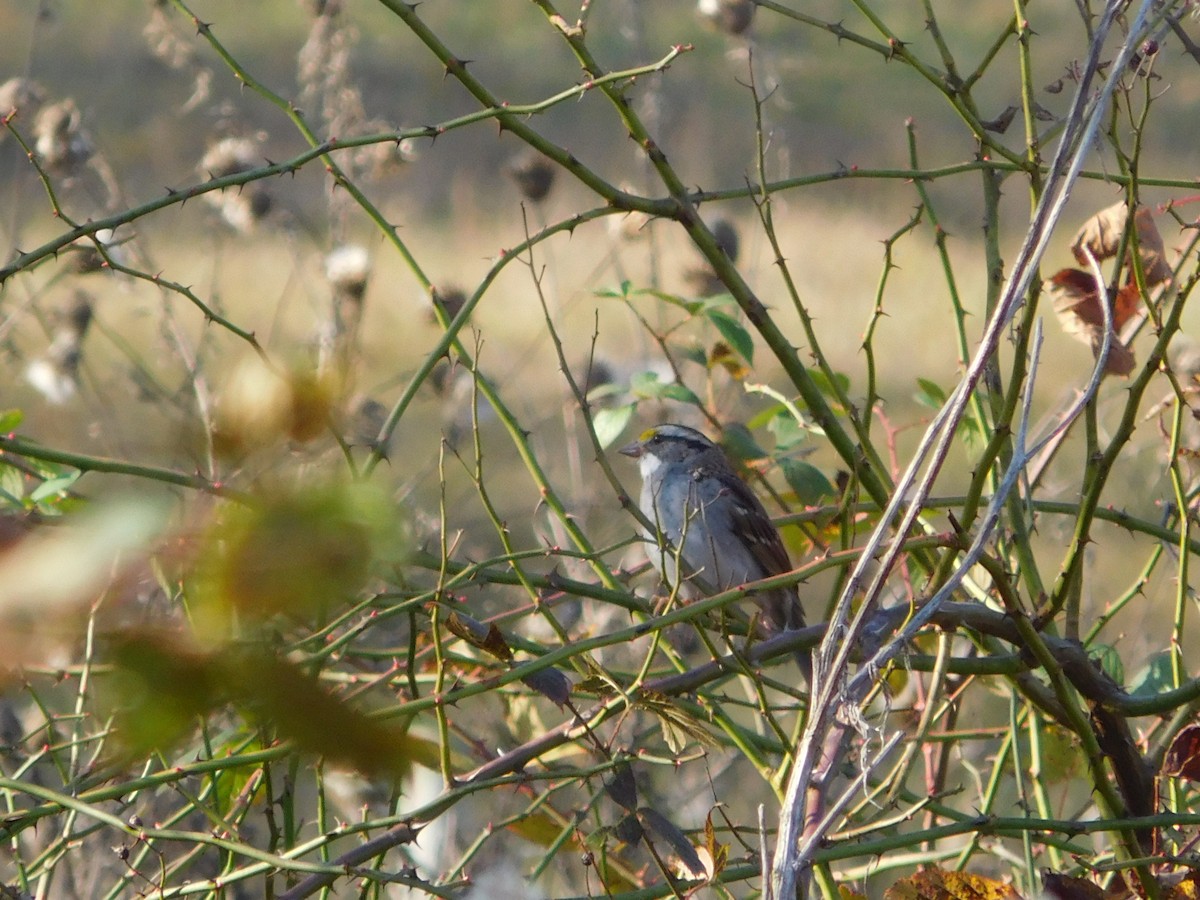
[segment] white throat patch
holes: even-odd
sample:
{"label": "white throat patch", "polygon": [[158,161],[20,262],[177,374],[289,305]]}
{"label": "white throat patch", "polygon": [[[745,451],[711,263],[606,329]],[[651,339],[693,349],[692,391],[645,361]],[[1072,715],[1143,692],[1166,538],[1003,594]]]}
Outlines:
{"label": "white throat patch", "polygon": [[639,462],[640,473],[643,480],[649,479],[658,469],[662,464],[662,460],[653,454],[645,453],[640,457]]}

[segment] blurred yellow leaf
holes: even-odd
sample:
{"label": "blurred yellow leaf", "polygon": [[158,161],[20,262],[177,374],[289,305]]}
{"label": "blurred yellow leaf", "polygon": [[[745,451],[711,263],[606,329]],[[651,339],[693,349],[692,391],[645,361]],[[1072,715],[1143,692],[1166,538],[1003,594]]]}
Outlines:
{"label": "blurred yellow leaf", "polygon": [[401,555],[405,542],[394,507],[367,485],[314,485],[308,484],[295,491],[269,496],[255,506],[229,507],[210,530],[208,546],[199,566],[198,596],[203,601],[197,617],[198,626],[207,637],[222,639],[229,633],[232,612],[258,621],[282,613],[301,617],[335,608],[357,594],[364,587],[373,562]]}
{"label": "blurred yellow leaf", "polygon": [[134,756],[165,749],[193,731],[199,718],[230,702],[260,723],[274,728],[279,738],[292,741],[300,749],[365,773],[403,774],[414,759],[404,728],[377,720],[321,686],[319,680],[261,645],[231,645],[208,651],[189,644],[185,635],[169,631],[136,631],[115,637],[112,655],[116,670],[111,697],[115,710],[117,737],[123,751]]}
{"label": "blurred yellow leaf", "polygon": [[56,520],[59,524],[37,528],[11,541],[0,555],[0,667],[16,669],[22,665],[42,661],[62,644],[71,642],[84,626],[93,604],[127,568],[139,562],[167,525],[168,507],[165,502],[143,497],[115,499]]}
{"label": "blurred yellow leaf", "polygon": [[974,874],[936,869],[926,869],[908,878],[899,880],[884,891],[884,900],[1015,900],[1020,897],[1011,886],[1003,882]]}
{"label": "blurred yellow leaf", "polygon": [[39,529],[10,547],[0,558],[0,616],[29,615],[36,617],[90,603],[112,578],[116,567],[124,555],[143,550],[158,536],[166,523],[167,507],[165,503],[141,497],[127,497],[96,506],[63,520],[62,524]]}
{"label": "blurred yellow leaf", "polygon": [[330,762],[344,764],[364,773],[404,774],[410,763],[406,737],[401,729],[372,718],[326,690],[317,680],[290,663],[258,648],[228,651],[222,658],[227,682],[242,706],[275,726],[281,737],[294,741],[300,749],[318,754]]}

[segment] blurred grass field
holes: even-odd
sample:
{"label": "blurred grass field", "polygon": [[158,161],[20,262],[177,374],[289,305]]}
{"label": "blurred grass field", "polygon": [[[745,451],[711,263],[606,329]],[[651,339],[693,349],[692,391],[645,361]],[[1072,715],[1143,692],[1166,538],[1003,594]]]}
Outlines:
{"label": "blurred grass field", "polygon": [[[354,463],[443,336],[419,275],[315,161],[294,174],[253,184],[271,194],[270,212],[249,232],[234,231],[202,198],[171,206],[118,229],[114,246],[137,269],[186,286],[217,315],[253,334],[272,363],[308,373],[316,364],[335,293],[324,268],[331,249],[361,245],[371,261],[349,379],[330,391],[330,429],[227,456],[212,453],[211,423],[237,402],[255,349],[177,293],[110,271],[72,272],[74,253],[62,253],[7,281],[0,296],[0,410],[22,410],[21,434],[54,448],[168,468],[253,490],[345,470],[342,438]],[[689,1],[595,3],[596,48],[611,68],[648,64],[680,43],[695,43],[666,73],[640,77],[629,93],[689,187],[732,191],[758,179],[750,68],[774,92],[764,104],[764,158],[770,180],[813,175],[815,182],[775,193],[770,206],[783,255],[828,364],[846,378],[851,403],[867,398],[867,330],[880,403],[872,431],[894,473],[902,469],[934,411],[919,400],[921,378],[948,392],[962,372],[946,270],[927,209],[908,232],[920,194],[907,177],[909,119],[922,168],[973,162],[979,150],[954,112],[908,68],[773,15],[747,40],[726,38],[700,26]],[[610,215],[554,237],[502,269],[459,336],[507,407],[557,492],[614,569],[639,560],[632,521],[599,471],[554,349],[553,330],[572,373],[583,382],[589,358],[607,368],[620,401],[643,373],[668,371],[654,332],[668,335],[676,361],[682,347],[711,350],[721,335],[651,292],[693,301],[698,256],[677,224]],[[9,39],[0,42],[0,83],[15,74],[35,78],[54,99],[71,96],[120,190],[112,196],[92,172],[54,179],[57,196],[67,214],[82,222],[208,179],[200,161],[219,136],[251,138],[262,158],[291,159],[307,146],[280,111],[238,83],[172,6],[177,38],[193,55],[178,69],[153,56],[140,30],[156,7],[129,0],[81,10],[65,3],[0,0]],[[505,539],[530,552],[567,544],[506,425],[481,403],[475,429],[471,378],[460,368],[419,388],[373,478],[405,513],[422,550],[447,542],[461,561],[500,557]],[[439,294],[476,291],[504,253],[534,231],[596,205],[595,196],[561,172],[544,202],[525,201],[508,173],[520,144],[488,122],[413,143],[411,160],[360,183]],[[530,103],[579,82],[579,69],[530,3],[427,1],[419,11],[505,100]],[[366,113],[401,129],[446,122],[477,107],[380,4],[347,6],[350,75]],[[212,1],[192,7],[251,73],[289,101],[301,96],[296,63],[309,21],[291,0],[248,4]],[[979,340],[988,285],[981,172],[971,171],[923,183],[945,233],[950,270],[967,314],[968,350]],[[605,178],[657,198],[664,193],[598,95],[558,105],[532,122]],[[1154,104],[1142,174],[1178,174],[1196,170],[1195,78],[1174,50],[1145,87]],[[739,270],[807,362],[816,358],[753,204],[744,199],[703,205],[704,218],[729,220],[740,236]],[[1163,416],[1147,404],[1133,447],[1116,466],[1104,503],[1151,521],[1165,521],[1171,494],[1163,452]],[[34,247],[62,232],[29,161],[10,138],[0,145],[0,239],[9,251]],[[745,378],[681,361],[684,383],[728,424],[753,420],[773,403],[745,385],[764,384],[794,398],[760,341]],[[1173,624],[1163,610],[1179,573],[1163,565],[1108,633],[1131,670],[1169,643]],[[1157,542],[1100,524],[1089,552],[1084,607],[1093,616],[1138,580],[1130,560],[1148,555]],[[1076,395],[1092,368],[1088,347],[1063,334],[1044,300],[1045,336],[1033,413],[1034,423]],[[30,365],[45,356],[79,291],[90,297],[94,320],[80,352],[77,392],[54,403],[30,381]],[[1038,85],[1054,85],[1083,50],[1086,38],[1072,8],[1032,5]],[[951,46],[967,61],[979,61],[1013,11],[1007,6],[976,0],[940,9]],[[1120,195],[1100,178],[1116,164],[1102,152],[1075,196],[1045,259],[1044,273],[1071,264],[1070,232]],[[1038,497],[1077,502],[1085,438],[1073,433],[1049,471]],[[1001,186],[999,253],[1011,261],[1028,221],[1031,198],[1013,177]],[[1016,55],[1008,53],[976,88],[982,116],[997,116],[1019,100]],[[1042,515],[1032,546],[1052,579],[1074,519]],[[980,449],[963,435],[935,493],[953,496],[966,489]],[[918,3],[884,9],[926,58],[934,56]],[[696,415],[691,405],[642,398],[624,436],[661,419]],[[483,617],[529,599],[489,584],[471,589],[469,609]],[[86,497],[147,490],[143,479],[84,475],[74,488]],[[798,453],[834,483],[845,463],[812,432]],[[804,3],[802,13],[871,33],[850,3]],[[1102,386],[1096,430],[1109,435],[1128,383],[1112,377]],[[807,586],[811,620],[835,592],[832,573]],[[1070,83],[1038,95],[1051,118],[1064,114]],[[1183,193],[1178,185],[1143,192],[1151,209]],[[1002,139],[1014,154],[1025,147],[1019,116]],[[1168,216],[1158,216],[1169,249],[1186,236]],[[613,467],[627,491],[637,487],[633,468],[618,458]],[[476,438],[492,510],[474,481]],[[189,107],[203,70],[211,76],[210,93]],[[487,709],[498,732],[520,717]],[[616,629],[626,613],[606,610],[612,619],[584,627]],[[523,613],[516,626],[552,641]],[[877,178],[841,177],[855,170],[888,170]],[[1152,337],[1147,330],[1133,348],[1142,360]],[[747,822],[755,795],[737,796]],[[754,434],[769,452],[772,433],[762,426]],[[928,522],[949,531],[949,519],[933,511]],[[366,400],[375,405],[365,425],[356,414]],[[536,709],[522,725],[544,729]],[[767,480],[786,495],[779,471]],[[634,290],[630,304],[610,295]]]}

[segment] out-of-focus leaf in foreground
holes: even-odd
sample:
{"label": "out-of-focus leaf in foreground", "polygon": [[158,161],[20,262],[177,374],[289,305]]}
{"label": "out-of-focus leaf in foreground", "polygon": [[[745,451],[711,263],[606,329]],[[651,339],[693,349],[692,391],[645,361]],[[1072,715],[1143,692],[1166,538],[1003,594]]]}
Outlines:
{"label": "out-of-focus leaf in foreground", "polygon": [[0,556],[0,657],[7,668],[45,659],[46,653],[83,631],[89,611],[126,569],[138,563],[166,526],[168,510],[165,501],[129,497],[103,503],[61,520],[61,524],[39,527],[13,543]]}
{"label": "out-of-focus leaf in foreground", "polygon": [[209,638],[227,633],[233,614],[258,621],[283,613],[297,618],[321,613],[345,603],[363,589],[373,564],[401,558],[407,544],[393,505],[368,485],[306,485],[296,490],[271,493],[258,504],[228,508],[212,526],[197,575],[197,595],[202,601],[198,624]]}
{"label": "out-of-focus leaf in foreground", "polygon": [[376,719],[325,688],[318,680],[264,646],[230,644],[214,650],[201,650],[176,631],[138,631],[115,638],[112,656],[116,671],[110,699],[114,708],[116,735],[122,752],[132,758],[167,749],[193,729],[197,721],[230,702],[252,722],[272,730],[278,739],[293,741],[298,749],[320,755],[328,761],[366,773],[401,775],[410,763],[404,730]]}

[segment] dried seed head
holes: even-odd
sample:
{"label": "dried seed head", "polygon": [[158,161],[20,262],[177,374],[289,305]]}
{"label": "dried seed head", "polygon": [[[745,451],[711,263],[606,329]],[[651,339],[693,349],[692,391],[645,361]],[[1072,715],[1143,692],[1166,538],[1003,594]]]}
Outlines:
{"label": "dried seed head", "polygon": [[91,295],[85,291],[77,290],[72,301],[62,312],[62,331],[74,333],[79,341],[83,339],[92,321],[94,301]]}
{"label": "dried seed head", "polygon": [[43,166],[53,172],[65,174],[71,172],[90,158],[93,152],[91,140],[82,127],[82,117],[73,100],[69,98],[41,109],[34,123],[33,131],[36,152]]}
{"label": "dried seed head", "polygon": [[[39,110],[45,99],[45,91],[34,81],[20,77],[14,77],[0,85],[0,116],[7,116],[15,112],[31,121],[35,121]],[[0,144],[4,141],[7,135],[7,129],[0,129]]]}
{"label": "dried seed head", "polygon": [[78,389],[78,371],[82,355],[82,343],[92,319],[93,298],[84,291],[77,291],[71,303],[58,314],[59,324],[54,333],[54,337],[44,355],[32,361],[25,371],[27,381],[51,404],[60,405],[75,395]]}
{"label": "dried seed head", "polygon": [[436,321],[436,309],[444,309],[447,319],[453,319],[466,303],[467,296],[463,290],[453,286],[443,289],[433,288],[430,297],[431,307],[431,318]]}
{"label": "dried seed head", "polygon": [[752,23],[756,7],[754,0],[698,0],[697,13],[705,21],[726,34],[739,35],[746,31]]}
{"label": "dried seed head", "polygon": [[365,292],[371,269],[369,255],[366,249],[360,245],[346,244],[334,248],[325,258],[325,276],[338,294],[360,299]]}
{"label": "dried seed head", "polygon": [[198,167],[200,175],[207,178],[219,178],[242,173],[255,168],[261,158],[257,143],[245,137],[226,137],[210,147],[202,159]]}
{"label": "dried seed head", "polygon": [[45,357],[41,357],[32,361],[25,370],[25,377],[28,383],[48,402],[53,405],[61,405],[74,396],[77,390],[77,384],[72,374],[64,372]]}
{"label": "dried seed head", "polygon": [[611,406],[620,391],[614,366],[608,361],[602,358],[593,358],[576,368],[575,378],[590,406],[599,407]]}
{"label": "dried seed head", "polygon": [[738,233],[733,223],[726,219],[722,218],[714,221],[710,227],[719,248],[731,262],[737,262],[740,243]]}
{"label": "dried seed head", "polygon": [[[728,288],[723,282],[709,263],[705,261],[699,265],[690,267],[684,270],[683,277],[694,294],[701,297],[706,297],[728,292]],[[740,241],[736,228],[729,220],[722,218],[710,222],[710,228],[719,249],[730,261],[736,263],[739,253]]]}
{"label": "dried seed head", "polygon": [[633,212],[626,215],[609,217],[609,230],[612,235],[622,240],[633,241],[641,239],[648,235],[648,226],[652,220],[649,215],[639,212]]}
{"label": "dried seed head", "polygon": [[94,241],[85,238],[78,241],[69,248],[73,251],[67,258],[67,270],[77,274],[88,274],[106,269],[106,260],[97,244],[101,245],[109,256],[122,263],[121,255],[117,252],[118,243],[114,239],[115,235],[113,229],[99,229],[94,236]]}
{"label": "dried seed head", "polygon": [[234,369],[219,398],[214,436],[220,452],[237,455],[289,440],[304,443],[320,435],[325,429],[335,395],[330,379],[303,367],[281,372],[273,370],[256,357],[245,361]]}
{"label": "dried seed head", "polygon": [[530,201],[539,202],[547,196],[553,185],[556,172],[552,164],[542,155],[531,152],[523,155],[512,161],[507,168],[508,173],[516,183],[521,194]]}
{"label": "dried seed head", "polygon": [[354,360],[358,354],[358,336],[363,314],[363,300],[370,273],[370,262],[367,250],[359,245],[347,244],[336,248],[325,257],[325,274],[333,289],[331,316],[318,333],[318,372],[333,376],[343,385],[348,382]]}
{"label": "dried seed head", "polygon": [[[272,205],[271,195],[256,181],[252,184],[204,194],[205,201],[216,209],[227,223],[240,233],[249,233],[268,214]],[[226,177],[243,173],[256,168],[262,158],[257,142],[244,137],[226,137],[210,147],[199,164],[198,171],[201,177],[207,179]]]}
{"label": "dried seed head", "polygon": [[342,12],[342,5],[341,0],[301,0],[301,4],[309,13],[315,17],[334,17]]}
{"label": "dried seed head", "polygon": [[350,442],[355,446],[363,446],[374,450],[379,448],[378,436],[387,420],[389,410],[380,402],[365,396],[353,411],[349,432]]}

